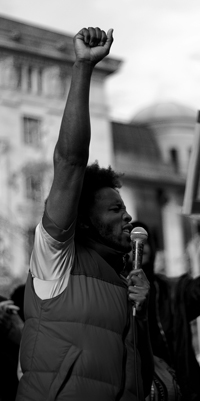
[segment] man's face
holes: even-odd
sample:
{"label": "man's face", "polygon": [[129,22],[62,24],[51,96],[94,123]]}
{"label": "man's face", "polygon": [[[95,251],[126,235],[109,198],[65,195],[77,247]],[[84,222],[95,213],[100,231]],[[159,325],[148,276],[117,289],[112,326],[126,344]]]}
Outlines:
{"label": "man's face", "polygon": [[96,192],[94,205],[90,208],[90,220],[93,225],[100,236],[103,243],[108,246],[119,251],[126,253],[131,250],[131,245],[130,234],[132,227],[130,223],[131,217],[127,212],[124,204],[121,197],[117,191],[111,188],[106,187],[101,189]]}

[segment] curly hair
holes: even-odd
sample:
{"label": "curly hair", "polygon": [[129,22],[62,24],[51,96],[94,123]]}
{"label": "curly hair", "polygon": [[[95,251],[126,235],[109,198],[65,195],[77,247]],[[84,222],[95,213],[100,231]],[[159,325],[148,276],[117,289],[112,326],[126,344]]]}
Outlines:
{"label": "curly hair", "polygon": [[96,191],[102,188],[109,187],[115,189],[121,188],[122,184],[119,178],[124,174],[117,173],[109,166],[106,168],[101,168],[96,160],[95,162],[87,166],[86,169],[82,189],[81,195],[79,203],[78,216],[78,220],[80,216],[88,216],[89,210],[94,202]]}

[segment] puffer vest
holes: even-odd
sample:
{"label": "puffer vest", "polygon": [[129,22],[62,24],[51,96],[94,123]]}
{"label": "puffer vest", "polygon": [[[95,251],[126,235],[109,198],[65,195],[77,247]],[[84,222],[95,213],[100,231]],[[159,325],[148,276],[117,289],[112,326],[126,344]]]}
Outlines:
{"label": "puffer vest", "polygon": [[[94,250],[77,244],[75,259],[67,288],[59,295],[52,299],[42,300],[35,294],[30,272],[26,283],[25,300],[25,324],[22,337],[21,348],[21,363],[23,374],[19,384],[16,401],[107,401],[136,401],[136,378],[138,382],[139,394],[139,400],[144,400],[143,387],[141,375],[141,365],[139,353],[133,347],[133,326],[131,306],[127,298],[127,286],[113,268]],[[135,356],[137,365],[137,379],[135,375]]]}

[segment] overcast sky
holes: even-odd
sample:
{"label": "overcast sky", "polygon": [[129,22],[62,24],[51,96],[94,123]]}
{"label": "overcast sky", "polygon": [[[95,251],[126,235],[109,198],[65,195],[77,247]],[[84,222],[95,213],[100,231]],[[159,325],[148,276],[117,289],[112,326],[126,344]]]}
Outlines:
{"label": "overcast sky", "polygon": [[56,0],[0,0],[0,11],[1,15],[27,22],[73,35],[84,26],[98,26],[106,31],[110,28],[114,29],[114,41],[111,52],[111,56],[122,59],[123,63],[119,72],[108,79],[106,87],[111,118],[117,120],[128,121],[140,110],[154,103],[170,101],[181,103],[196,110],[200,108],[200,0]]}

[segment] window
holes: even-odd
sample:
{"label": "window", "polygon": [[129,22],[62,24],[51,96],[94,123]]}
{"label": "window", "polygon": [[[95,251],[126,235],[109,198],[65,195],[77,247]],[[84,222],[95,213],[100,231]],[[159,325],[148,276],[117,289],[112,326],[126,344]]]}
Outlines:
{"label": "window", "polygon": [[27,90],[30,91],[32,90],[32,79],[33,71],[31,66],[29,66],[27,72]]}
{"label": "window", "polygon": [[21,89],[22,83],[22,66],[20,65],[16,65],[15,70],[16,68],[17,82],[17,88],[20,89]]}
{"label": "window", "polygon": [[171,162],[174,168],[174,171],[177,172],[178,172],[179,166],[178,153],[177,149],[173,148],[171,149],[170,150],[170,156]]}
{"label": "window", "polygon": [[24,142],[29,145],[39,146],[41,142],[41,121],[38,119],[34,118],[24,117],[23,122],[24,138]]}
{"label": "window", "polygon": [[31,200],[40,202],[42,199],[42,181],[41,176],[38,172],[38,174],[31,174],[26,177],[26,197]]}
{"label": "window", "polygon": [[38,94],[41,94],[43,89],[43,71],[41,67],[38,71],[37,80],[37,90]]}

